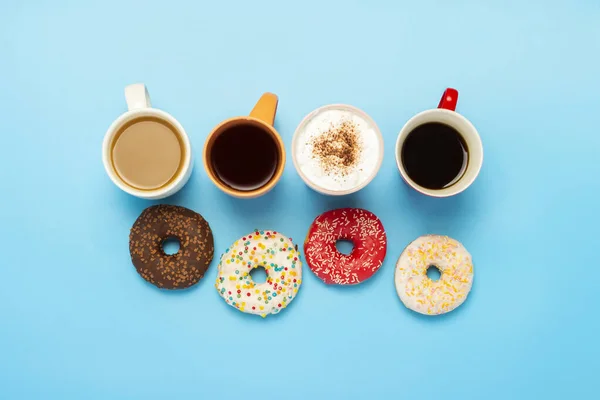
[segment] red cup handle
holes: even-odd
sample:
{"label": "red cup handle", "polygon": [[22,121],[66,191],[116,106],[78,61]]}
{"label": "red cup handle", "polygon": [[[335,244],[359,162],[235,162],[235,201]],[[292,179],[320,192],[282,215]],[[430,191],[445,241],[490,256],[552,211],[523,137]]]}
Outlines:
{"label": "red cup handle", "polygon": [[457,105],[458,95],[458,90],[451,88],[447,88],[444,92],[437,108],[441,108],[453,111],[455,111]]}

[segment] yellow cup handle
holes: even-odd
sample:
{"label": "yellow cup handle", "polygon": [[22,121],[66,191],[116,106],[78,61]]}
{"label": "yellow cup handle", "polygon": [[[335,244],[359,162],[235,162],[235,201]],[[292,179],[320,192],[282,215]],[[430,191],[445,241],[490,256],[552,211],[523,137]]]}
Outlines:
{"label": "yellow cup handle", "polygon": [[268,124],[269,125],[273,126],[277,108],[278,102],[278,98],[275,94],[267,92],[263,94],[254,107],[251,112],[250,116],[258,119]]}

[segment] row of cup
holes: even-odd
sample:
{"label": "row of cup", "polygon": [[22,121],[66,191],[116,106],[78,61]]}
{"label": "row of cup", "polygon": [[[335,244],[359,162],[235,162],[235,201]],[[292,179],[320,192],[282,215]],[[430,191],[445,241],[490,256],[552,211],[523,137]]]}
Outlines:
{"label": "row of cup", "polygon": [[[185,185],[191,175],[193,167],[193,156],[189,138],[183,127],[172,115],[151,106],[150,97],[144,84],[134,84],[126,87],[125,92],[128,110],[112,123],[105,135],[103,145],[103,161],[106,171],[113,182],[122,190],[137,197],[148,199],[161,199],[176,193]],[[437,108],[424,111],[411,118],[400,131],[396,142],[395,153],[397,165],[402,177],[407,184],[423,194],[435,197],[448,197],[461,192],[471,185],[479,173],[483,159],[483,150],[480,137],[474,126],[463,116],[455,111],[458,95],[456,90],[447,88]],[[249,115],[227,119],[216,126],[207,137],[203,152],[203,163],[209,177],[218,188],[230,195],[241,198],[251,198],[261,196],[273,188],[282,176],[286,158],[286,151],[281,137],[273,126],[278,102],[277,96],[271,93],[264,93]],[[418,127],[430,123],[440,123],[449,126],[459,133],[468,150],[468,161],[460,178],[448,187],[432,189],[419,184],[409,174],[403,161],[403,147],[409,135]],[[251,129],[269,137],[275,153],[273,169],[268,178],[258,186],[249,188],[237,187],[224,179],[212,161],[215,151],[215,143],[227,133],[237,129]],[[137,184],[135,179],[129,179],[126,168],[118,168],[122,162],[137,174],[152,175],[165,159],[166,148],[152,148],[146,152],[144,141],[127,143],[121,146],[130,149],[121,154],[116,151],[125,131],[138,122],[149,120],[163,125],[173,132],[179,151],[171,175],[154,186]],[[376,174],[383,157],[383,140],[377,126],[367,114],[353,106],[335,105],[322,107],[309,114],[298,127],[303,126],[309,117],[324,109],[339,107],[359,114],[371,121],[381,142],[377,167],[368,179],[354,190],[335,192],[312,184],[298,166],[294,155],[294,165],[307,185],[322,193],[332,195],[349,193],[365,186]],[[252,156],[258,159],[266,158],[258,147]],[[123,157],[129,157],[134,161],[141,163],[122,161]],[[239,147],[239,143],[232,142],[232,147]],[[156,171],[158,177],[166,171]]]}

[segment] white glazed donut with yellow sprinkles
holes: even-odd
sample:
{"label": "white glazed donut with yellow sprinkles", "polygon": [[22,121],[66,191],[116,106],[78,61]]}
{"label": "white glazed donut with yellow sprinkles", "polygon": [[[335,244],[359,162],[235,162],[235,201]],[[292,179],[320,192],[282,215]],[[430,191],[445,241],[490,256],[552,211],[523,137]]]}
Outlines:
{"label": "white glazed donut with yellow sprinkles", "polygon": [[[275,231],[256,230],[234,242],[222,255],[218,267],[218,274],[215,286],[219,293],[228,304],[245,313],[256,314],[264,317],[269,314],[276,314],[289,305],[296,295],[302,282],[302,265],[297,247],[291,239]],[[264,267],[268,279],[263,283],[256,283],[249,274],[256,267]]]}
{"label": "white glazed donut with yellow sprinkles", "polygon": [[[395,284],[398,295],[406,307],[421,314],[432,315],[444,314],[453,310],[462,304],[466,299],[471,289],[473,281],[473,265],[471,256],[461,243],[447,236],[433,235],[426,235],[418,238],[405,249],[397,262],[395,276]],[[432,266],[437,267],[441,273],[440,280],[434,281],[427,276],[427,269]]]}

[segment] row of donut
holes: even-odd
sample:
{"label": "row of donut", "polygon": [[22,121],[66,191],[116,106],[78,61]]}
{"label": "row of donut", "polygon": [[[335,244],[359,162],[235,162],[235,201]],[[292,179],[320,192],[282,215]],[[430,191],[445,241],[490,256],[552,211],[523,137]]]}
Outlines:
{"label": "row of donut", "polygon": [[[215,287],[225,302],[243,312],[264,316],[278,313],[289,305],[302,285],[302,265],[300,251],[290,238],[274,230],[256,230],[235,241],[220,257]],[[184,289],[197,283],[204,275],[214,256],[213,235],[208,223],[201,215],[184,207],[169,205],[156,205],[145,209],[133,225],[130,235],[130,254],[135,268],[144,279],[162,289]],[[370,278],[382,266],[387,250],[387,238],[382,222],[370,211],[357,208],[342,208],[328,211],[318,216],[310,226],[304,245],[305,260],[312,272],[326,284],[351,285],[359,284]],[[471,256],[461,243],[447,236],[427,235],[416,239],[405,248],[396,264],[395,283],[399,298],[407,308],[422,314],[435,315],[446,313],[461,305],[467,298],[473,283],[473,266]],[[174,238],[180,242],[180,249],[173,255],[166,254],[163,249],[164,241]],[[347,256],[336,249],[337,240],[350,240],[355,247]],[[254,282],[250,271],[263,267],[268,278],[262,283]],[[441,273],[440,279],[435,281],[427,277],[427,269],[435,266]]]}

